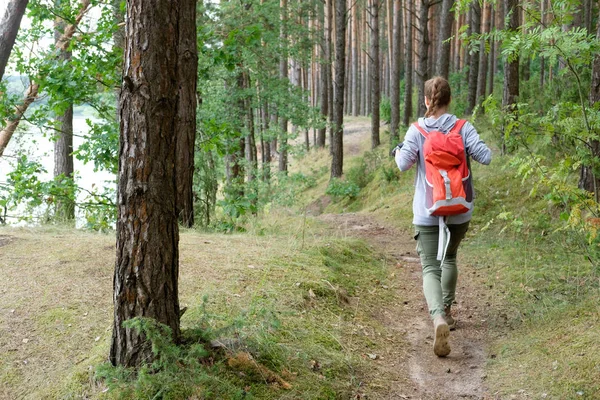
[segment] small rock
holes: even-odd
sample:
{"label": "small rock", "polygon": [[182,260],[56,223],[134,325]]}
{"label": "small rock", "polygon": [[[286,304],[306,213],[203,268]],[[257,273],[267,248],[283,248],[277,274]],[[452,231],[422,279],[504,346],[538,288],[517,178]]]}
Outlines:
{"label": "small rock", "polygon": [[101,337],[99,336],[95,338],[95,342],[98,342],[99,341]]}
{"label": "small rock", "polygon": [[26,343],[24,344],[28,343],[29,339],[25,338],[22,340],[22,343]]}
{"label": "small rock", "polygon": [[380,357],[376,354],[369,354],[371,353],[367,354],[368,356],[371,360],[375,360],[379,358]]}
{"label": "small rock", "polygon": [[446,371],[447,373],[451,373],[452,372],[450,368],[449,367]]}

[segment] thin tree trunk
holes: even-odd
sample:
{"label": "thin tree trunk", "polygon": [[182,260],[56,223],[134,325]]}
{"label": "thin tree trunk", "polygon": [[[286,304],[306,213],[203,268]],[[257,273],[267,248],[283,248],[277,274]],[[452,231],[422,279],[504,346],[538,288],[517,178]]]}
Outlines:
{"label": "thin tree trunk", "polygon": [[193,186],[195,142],[196,138],[197,73],[198,67],[196,12],[197,0],[187,0],[181,2],[181,16],[179,21],[178,68],[178,74],[179,92],[176,124],[177,140],[176,176],[177,198],[177,212],[180,223],[187,228],[192,227],[194,223],[194,209]]}
{"label": "thin tree trunk", "polygon": [[322,40],[321,47],[321,58],[322,60],[320,66],[321,91],[320,108],[321,117],[324,123],[318,132],[316,146],[321,148],[325,147],[327,129],[326,125],[329,113],[329,87],[331,83],[329,79],[329,73],[330,69],[329,65],[328,38],[327,8],[324,4],[320,10],[321,11],[320,16],[320,26],[325,28],[320,40]]}
{"label": "thin tree trunk", "polygon": [[[494,84],[495,71],[496,61],[496,50],[497,44],[495,40],[490,39],[490,51],[488,57],[488,71],[489,69],[487,96],[491,95],[493,94]],[[496,5],[491,3],[490,28],[490,33],[495,27]]]}
{"label": "thin tree trunk", "polygon": [[370,0],[371,28],[371,38],[370,53],[372,66],[371,71],[371,97],[372,101],[371,134],[371,148],[373,149],[380,145],[380,99],[381,95],[380,80],[380,54],[379,31],[379,0]]}
{"label": "thin tree trunk", "polygon": [[[280,37],[282,49],[282,53],[280,57],[279,74],[280,78],[286,82],[283,83],[287,84],[288,76],[287,40],[286,26],[288,17],[287,0],[280,0],[281,17],[281,22]],[[287,161],[288,151],[287,147],[288,131],[288,118],[284,115],[279,115],[280,124],[279,143],[279,162],[278,164],[280,172],[287,173],[288,162]]]}
{"label": "thin tree trunk", "polygon": [[[56,116],[56,125],[58,129],[55,134],[54,151],[54,176],[55,180],[62,178],[60,177],[73,178],[74,173],[73,146],[73,103],[65,98],[66,107],[63,113]],[[58,198],[56,204],[56,216],[59,220],[70,221],[75,220],[75,204],[71,199],[65,198]],[[57,17],[55,21],[54,32],[55,44],[58,45],[67,25],[62,18]],[[72,56],[72,52],[67,49],[59,49],[57,57],[61,62],[70,63]],[[60,10],[62,0],[55,0],[55,7]]]}
{"label": "thin tree trunk", "polygon": [[[479,65],[477,85],[477,104],[480,105],[486,94],[486,90],[488,62],[488,55],[486,52],[486,40],[482,39],[480,42],[479,57]],[[491,7],[490,2],[485,0],[482,11],[482,33],[487,35],[490,31]]]}
{"label": "thin tree trunk", "polygon": [[[517,53],[512,61],[505,60],[504,71],[503,107],[508,108],[512,108],[514,105],[519,94],[519,58]],[[506,0],[504,13],[508,18],[506,29],[516,31],[519,25],[518,10],[518,0]]]}
{"label": "thin tree trunk", "polygon": [[419,45],[419,60],[417,73],[418,91],[418,115],[421,116],[425,114],[426,110],[424,99],[424,84],[429,78],[428,72],[429,68],[428,64],[429,62],[429,48],[430,44],[428,24],[430,0],[420,0],[419,25],[420,36]]}
{"label": "thin tree trunk", "polygon": [[[584,189],[593,193],[594,193],[596,202],[599,202],[600,190],[600,178],[598,175],[598,166],[596,161],[589,165],[582,165],[579,183],[579,188]],[[600,54],[596,54],[593,61],[592,66],[591,89],[590,87],[589,101],[591,106],[593,106],[600,101]],[[589,143],[592,154],[591,159],[596,160],[600,159],[600,141],[596,140],[591,140]],[[600,41],[600,14],[597,21],[597,26],[596,39]]]}
{"label": "thin tree trunk", "polygon": [[359,116],[359,60],[359,44],[360,42],[358,36],[359,31],[358,27],[359,23],[358,18],[358,4],[353,4],[352,9],[352,53],[351,57],[352,61],[351,71],[352,77],[352,116]]}
{"label": "thin tree trunk", "polygon": [[450,63],[450,42],[447,40],[451,38],[452,30],[452,25],[454,18],[454,12],[451,10],[454,4],[454,0],[443,0],[440,18],[441,22],[438,47],[437,63],[436,74],[443,77],[448,78]]}
{"label": "thin tree trunk", "polygon": [[127,2],[127,36],[125,52],[126,66],[120,102],[120,131],[117,239],[117,252],[114,280],[114,319],[110,358],[111,364],[134,368],[153,361],[154,355],[146,337],[132,328],[123,326],[124,322],[135,317],[151,318],[169,327],[176,344],[180,339],[180,313],[178,297],[178,250],[179,234],[176,210],[176,145],[177,137],[176,126],[178,103],[178,57],[179,34],[178,25],[185,0],[139,0]]}
{"label": "thin tree trunk", "polygon": [[[468,103],[465,112],[467,114],[471,114],[477,102],[477,96],[479,69],[480,51],[475,54],[471,54],[470,58],[468,88]],[[481,23],[481,8],[479,0],[473,0],[470,7],[471,9],[471,29],[473,35],[477,35],[480,33]]]}
{"label": "thin tree trunk", "polygon": [[413,77],[413,39],[414,9],[414,2],[410,0],[406,0],[408,6],[407,15],[405,19],[406,33],[405,60],[405,83],[404,104],[403,125],[408,126],[413,117],[412,95],[413,89],[412,85]]}
{"label": "thin tree trunk", "polygon": [[336,23],[335,58],[335,71],[336,73],[334,81],[334,117],[333,126],[332,157],[331,176],[338,178],[342,176],[343,172],[343,113],[345,65],[345,55],[346,5],[346,0],[335,0]]}
{"label": "thin tree trunk", "polygon": [[390,137],[391,145],[394,146],[399,140],[400,106],[400,75],[401,67],[402,19],[402,0],[394,0],[393,5],[394,8],[393,13],[394,14],[392,40],[393,47],[392,56],[392,65],[391,88],[390,102],[391,106],[391,116]]}
{"label": "thin tree trunk", "polygon": [[8,2],[5,7],[4,15],[0,16],[0,80],[2,80],[5,70],[7,64],[15,42],[22,18],[27,8],[28,0],[6,0]]}
{"label": "thin tree trunk", "polygon": [[333,150],[332,142],[334,126],[334,74],[333,76],[334,67],[332,46],[333,40],[333,32],[334,28],[333,23],[333,15],[334,11],[333,6],[333,0],[325,0],[327,12],[326,15],[326,49],[329,62],[327,66],[328,70],[328,109],[329,143],[330,145],[329,150],[331,154]]}
{"label": "thin tree trunk", "polygon": [[262,110],[262,125],[261,139],[262,155],[262,178],[264,182],[270,182],[270,178],[271,172],[270,164],[272,160],[271,155],[271,143],[267,140],[263,140],[263,134],[269,130],[269,124],[270,120],[268,103],[264,100]]}

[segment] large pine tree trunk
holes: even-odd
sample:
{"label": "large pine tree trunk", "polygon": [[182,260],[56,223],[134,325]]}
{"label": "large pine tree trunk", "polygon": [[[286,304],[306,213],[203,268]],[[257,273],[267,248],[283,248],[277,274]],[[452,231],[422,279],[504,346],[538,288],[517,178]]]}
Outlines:
{"label": "large pine tree trunk", "polygon": [[442,9],[440,17],[441,23],[439,35],[438,49],[436,74],[443,77],[448,78],[451,59],[450,58],[450,44],[448,40],[451,36],[452,32],[452,26],[454,18],[454,12],[451,10],[454,4],[454,0],[443,0],[442,5]]}
{"label": "large pine tree trunk", "polygon": [[413,36],[414,10],[414,2],[410,0],[405,0],[408,4],[407,13],[405,20],[406,34],[405,57],[405,83],[404,104],[403,123],[406,127],[409,125],[412,119],[413,110],[412,101],[413,88],[412,84],[413,78]]}
{"label": "large pine tree trunk", "polygon": [[343,121],[344,97],[345,57],[346,4],[346,0],[335,0],[335,11],[336,15],[335,28],[336,33],[335,44],[335,68],[334,91],[334,106],[333,111],[334,115],[333,124],[332,156],[331,177],[341,177],[343,173]]}
{"label": "large pine tree trunk", "polygon": [[136,367],[153,360],[152,350],[145,337],[133,329],[124,327],[123,322],[135,317],[151,318],[169,327],[176,343],[180,336],[180,323],[178,295],[178,248],[179,234],[176,209],[176,127],[178,104],[179,23],[185,0],[128,0],[127,5],[127,32],[123,86],[120,101],[120,131],[117,239],[117,253],[114,280],[114,320],[110,359],[113,365]]}
{"label": "large pine tree trunk", "polygon": [[[466,114],[471,114],[477,102],[477,92],[479,73],[479,66],[481,49],[479,52],[470,56],[468,88],[468,102],[466,110],[465,109]],[[473,0],[470,7],[471,9],[471,26],[472,34],[476,35],[480,33],[481,17],[481,8],[479,0]]]}
{"label": "large pine tree trunk", "polygon": [[176,176],[177,196],[177,210],[180,223],[186,227],[192,227],[194,223],[193,178],[194,170],[194,154],[196,134],[196,102],[198,60],[197,45],[196,10],[196,0],[186,0],[181,3],[181,17],[179,22],[178,65],[178,76],[179,88],[178,107],[176,124],[177,140]]}
{"label": "large pine tree trunk", "polygon": [[15,42],[20,25],[28,3],[28,0],[7,0],[8,2],[5,7],[4,15],[0,16],[0,80],[2,79],[13,47]]}
{"label": "large pine tree trunk", "polygon": [[394,9],[393,11],[394,17],[393,24],[392,43],[393,47],[392,52],[391,96],[390,94],[391,113],[390,140],[393,147],[399,140],[400,104],[400,79],[401,65],[402,21],[402,0],[394,0],[393,4]]}
{"label": "large pine tree trunk", "polygon": [[430,0],[420,0],[419,25],[420,36],[419,44],[419,48],[418,52],[419,56],[419,60],[417,73],[418,91],[418,115],[421,116],[425,114],[426,110],[424,99],[424,84],[429,78],[428,72],[429,70],[429,48],[430,44],[428,24],[429,14]]}
{"label": "large pine tree trunk", "polygon": [[379,0],[370,0],[371,28],[371,39],[370,54],[372,63],[371,74],[371,105],[372,112],[371,123],[371,148],[373,149],[380,145],[380,104],[381,90],[380,69],[379,16]]}
{"label": "large pine tree trunk", "polygon": [[[287,8],[287,0],[280,0],[281,16],[281,22],[280,37],[282,49],[282,53],[280,57],[279,74],[280,78],[284,81],[288,79],[288,74],[287,41],[286,25],[288,17],[287,16],[288,11]],[[288,120],[286,116],[280,114],[279,119],[280,123],[279,152],[279,160],[278,165],[280,173],[281,172],[287,173],[288,161],[287,136],[288,138]]]}

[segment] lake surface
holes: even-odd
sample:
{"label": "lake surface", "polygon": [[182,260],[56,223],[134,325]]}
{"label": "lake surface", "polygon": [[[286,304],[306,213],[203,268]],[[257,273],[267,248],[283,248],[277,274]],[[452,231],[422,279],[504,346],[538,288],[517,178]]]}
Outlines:
{"label": "lake surface", "polygon": [[[50,135],[44,137],[44,131],[28,124],[22,124],[23,128],[14,135],[4,153],[8,157],[0,157],[0,183],[6,182],[7,174],[13,170],[13,164],[17,161],[13,156],[19,151],[26,151],[30,160],[40,162],[47,171],[37,176],[41,181],[52,180],[54,168],[54,156],[53,152],[54,142],[50,139]],[[103,171],[94,172],[94,165],[90,161],[87,165],[75,158],[74,165],[76,176],[76,184],[84,189],[91,191],[96,188],[115,186],[116,175]],[[74,135],[86,136],[89,130],[86,119],[93,119],[88,116],[80,115],[75,108],[74,125]],[[30,224],[13,217],[23,213],[23,207],[14,211],[9,211],[8,223],[16,225],[25,225]],[[85,140],[81,137],[74,136],[74,146],[75,150]],[[76,208],[77,220],[77,225],[80,226],[84,223],[80,210]],[[83,201],[89,194],[81,192],[77,201]],[[44,210],[39,210],[40,214]]]}

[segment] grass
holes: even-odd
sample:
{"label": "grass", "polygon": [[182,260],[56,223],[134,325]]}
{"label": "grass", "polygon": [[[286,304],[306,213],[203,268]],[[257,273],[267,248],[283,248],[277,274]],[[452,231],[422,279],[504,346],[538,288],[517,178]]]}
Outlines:
{"label": "grass", "polygon": [[[363,354],[376,351],[382,344],[356,332],[357,324],[375,332],[382,328],[372,316],[373,310],[391,300],[391,295],[371,296],[373,282],[386,282],[388,264],[364,243],[354,239],[335,237],[320,224],[286,212],[273,212],[249,223],[250,234],[221,235],[201,233],[189,230],[182,233],[180,247],[180,301],[188,310],[182,319],[183,330],[190,334],[199,327],[211,338],[238,338],[260,364],[288,380],[293,388],[285,390],[229,367],[225,355],[218,356],[198,370],[199,386],[190,392],[184,381],[172,381],[172,393],[185,393],[203,398],[238,398],[242,392],[248,398],[279,398],[312,399],[347,398],[366,389],[359,384],[372,372]],[[112,277],[114,254],[114,237],[56,228],[18,229],[3,228],[0,234],[13,236],[12,242],[3,248],[0,270],[9,284],[0,294],[0,338],[0,398],[136,398],[139,393],[129,386],[103,393],[106,383],[95,379],[96,366],[106,361],[110,339],[112,315]]]}
{"label": "grass", "polygon": [[[368,213],[407,232],[411,230],[414,172],[399,174],[384,145],[362,158],[361,154],[370,147],[368,134],[361,140],[351,136],[346,139],[345,177],[362,188],[355,198],[328,199],[324,194],[329,182],[327,150],[311,151],[291,166],[290,174],[301,174],[312,182],[304,191],[285,194],[296,202],[296,208],[269,207],[260,217],[248,220],[245,234],[223,235],[184,230],[181,237],[180,295],[182,306],[190,307],[182,320],[184,330],[192,337],[200,326],[205,337],[239,339],[257,361],[293,385],[290,391],[266,382],[254,373],[230,367],[223,353],[197,367],[199,372],[192,390],[186,381],[168,381],[192,398],[329,399],[368,394],[375,399],[389,383],[365,354],[383,354],[388,346],[406,346],[402,340],[391,345],[380,338],[388,334],[376,312],[398,303],[398,293],[376,289],[390,277],[389,263],[361,241],[336,236],[317,220],[304,215],[310,213],[350,211]],[[597,335],[600,330],[599,273],[579,250],[577,236],[556,230],[560,212],[540,195],[530,197],[527,182],[523,183],[510,166],[509,158],[496,155],[491,167],[473,165],[477,196],[475,216],[459,257],[480,275],[486,276],[485,285],[470,288],[481,293],[487,310],[488,342],[487,388],[494,398],[594,399],[600,391],[600,356]],[[106,359],[110,337],[114,237],[54,228],[33,229],[0,229],[0,234],[15,236],[13,242],[1,248],[0,273],[8,282],[0,294],[0,398],[131,398],[140,388],[130,384],[104,394],[106,381],[95,380],[96,367]]]}
{"label": "grass", "polygon": [[[491,167],[473,164],[474,182],[477,194],[476,209],[469,232],[461,250],[461,261],[487,276],[486,286],[471,288],[481,292],[486,301],[489,331],[489,364],[487,368],[487,385],[494,398],[593,399],[600,393],[600,356],[597,335],[600,330],[600,311],[597,305],[600,298],[600,271],[588,261],[580,246],[583,239],[575,234],[557,230],[560,210],[545,200],[542,193],[530,198],[528,182],[522,182],[510,164],[510,157],[500,157],[497,150]],[[412,217],[412,200],[414,173],[400,174],[393,180],[393,160],[385,160],[385,149],[379,149],[380,163],[372,178],[356,198],[331,204],[326,211],[338,212],[348,210],[368,213],[406,230],[410,230]],[[489,143],[494,143],[484,130],[482,133]],[[349,164],[360,165],[360,160],[355,159]]]}

